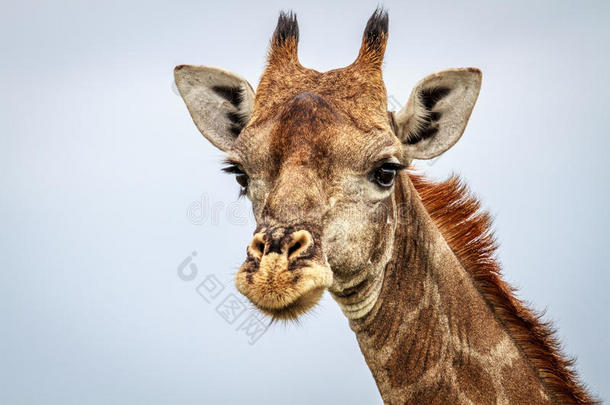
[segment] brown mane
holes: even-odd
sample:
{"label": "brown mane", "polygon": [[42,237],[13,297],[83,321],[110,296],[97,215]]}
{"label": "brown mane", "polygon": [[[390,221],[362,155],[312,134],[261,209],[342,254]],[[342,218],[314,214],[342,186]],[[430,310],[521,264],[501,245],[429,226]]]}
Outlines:
{"label": "brown mane", "polygon": [[516,290],[501,279],[501,267],[496,258],[496,243],[491,228],[492,220],[489,214],[481,209],[481,203],[471,195],[466,185],[456,176],[451,176],[448,180],[438,183],[427,180],[421,175],[410,171],[408,174],[426,209],[452,249],[465,268],[472,276],[478,289],[505,328],[532,364],[541,379],[560,403],[595,403],[580,383],[573,367],[574,360],[566,358],[563,354],[553,328],[550,324],[541,320],[542,315],[538,314],[530,309],[514,295]]}

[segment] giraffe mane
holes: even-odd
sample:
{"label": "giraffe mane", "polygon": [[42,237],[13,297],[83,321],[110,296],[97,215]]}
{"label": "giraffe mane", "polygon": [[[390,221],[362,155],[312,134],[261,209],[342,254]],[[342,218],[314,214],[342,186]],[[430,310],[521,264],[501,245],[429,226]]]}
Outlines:
{"label": "giraffe mane", "polygon": [[574,360],[565,356],[551,324],[542,320],[543,315],[528,308],[526,304],[516,297],[516,290],[501,278],[501,267],[496,257],[497,244],[492,229],[492,219],[488,212],[482,210],[480,201],[471,194],[469,188],[458,176],[454,175],[442,182],[433,182],[410,169],[408,174],[426,209],[453,251],[473,280],[475,285],[498,319],[533,366],[540,378],[560,403],[596,403],[586,391],[573,368]]}

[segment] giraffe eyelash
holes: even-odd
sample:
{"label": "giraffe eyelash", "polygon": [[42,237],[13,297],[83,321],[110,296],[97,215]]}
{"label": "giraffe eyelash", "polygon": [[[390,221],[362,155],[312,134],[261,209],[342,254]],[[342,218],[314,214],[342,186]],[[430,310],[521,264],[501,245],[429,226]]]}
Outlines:
{"label": "giraffe eyelash", "polygon": [[235,175],[236,180],[240,186],[240,189],[238,198],[247,195],[248,188],[249,182],[249,178],[245,171],[238,166],[240,165],[230,161],[225,162],[228,166],[221,168],[223,172]]}

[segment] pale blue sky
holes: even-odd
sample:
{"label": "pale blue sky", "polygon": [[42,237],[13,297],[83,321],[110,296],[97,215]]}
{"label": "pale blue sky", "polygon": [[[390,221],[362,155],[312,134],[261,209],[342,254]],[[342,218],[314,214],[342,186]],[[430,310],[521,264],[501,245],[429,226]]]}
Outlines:
{"label": "pale blue sky", "polygon": [[[241,261],[253,228],[248,200],[236,201],[238,186],[219,171],[222,155],[198,134],[181,99],[172,90],[172,68],[181,63],[216,65],[236,72],[256,85],[279,10],[292,9],[298,13],[301,31],[300,55],[303,64],[321,71],[349,64],[357,54],[361,33],[376,2],[221,1],[51,2],[4,2],[0,19],[0,86],[0,222],[0,403],[48,404],[219,403],[380,403],[378,392],[344,316],[329,297],[299,325],[275,325],[252,346],[239,326],[251,312],[247,312],[230,325],[214,308],[233,293],[232,276]],[[404,103],[415,83],[430,72],[449,67],[475,66],[483,69],[483,87],[466,133],[459,143],[435,163],[419,165],[437,179],[458,171],[493,213],[506,278],[520,288],[520,295],[553,320],[567,353],[577,357],[577,367],[584,381],[603,399],[610,398],[608,375],[609,298],[608,241],[610,193],[608,100],[610,63],[610,7],[607,2],[385,1],[390,13],[390,37],[383,71],[390,96]],[[225,288],[208,304],[197,291],[197,286],[212,273]],[[193,253],[198,276],[192,282],[179,279],[175,268]],[[209,208],[197,225],[187,211],[203,198]]]}

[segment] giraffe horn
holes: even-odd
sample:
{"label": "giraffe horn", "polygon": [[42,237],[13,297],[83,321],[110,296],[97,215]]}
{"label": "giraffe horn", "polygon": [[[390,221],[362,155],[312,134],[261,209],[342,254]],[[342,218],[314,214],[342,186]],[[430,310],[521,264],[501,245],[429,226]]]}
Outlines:
{"label": "giraffe horn", "polygon": [[298,58],[298,52],[299,29],[296,15],[293,11],[286,12],[282,11],[279,16],[276,28],[271,39],[271,45],[268,58],[269,62],[273,62],[280,61],[284,63],[290,62],[299,63]]}
{"label": "giraffe horn", "polygon": [[360,64],[365,63],[380,68],[383,61],[388,35],[388,22],[389,20],[387,11],[382,8],[377,8],[371,16],[368,21],[364,31],[361,48],[355,63]]}

